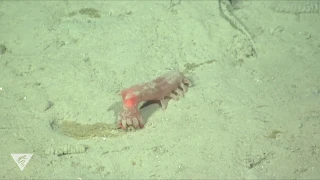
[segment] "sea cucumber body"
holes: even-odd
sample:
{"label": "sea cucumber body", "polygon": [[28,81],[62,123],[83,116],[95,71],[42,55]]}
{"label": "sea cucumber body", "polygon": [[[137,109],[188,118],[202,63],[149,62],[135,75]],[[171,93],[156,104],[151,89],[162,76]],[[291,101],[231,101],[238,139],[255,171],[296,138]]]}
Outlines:
{"label": "sea cucumber body", "polygon": [[177,71],[171,71],[161,76],[150,82],[144,83],[145,84],[136,85],[122,91],[121,93],[124,100],[131,98],[131,96],[126,97],[129,93],[127,92],[131,92],[138,97],[138,103],[142,101],[155,100],[161,100],[165,98],[165,97],[169,95],[181,85],[181,83],[191,83],[188,81],[184,80],[184,76],[181,72]]}
{"label": "sea cucumber body", "polygon": [[123,90],[121,93],[123,104],[123,110],[120,114],[120,119],[119,124],[121,128],[126,129],[127,126],[133,125],[136,127],[143,126],[142,118],[138,110],[138,106],[140,102],[144,101],[155,100],[159,100],[163,109],[166,109],[169,99],[172,98],[177,100],[178,99],[177,95],[183,96],[189,86],[191,86],[191,82],[179,71],[171,71],[157,78],[152,81],[146,83],[135,85],[129,88]]}

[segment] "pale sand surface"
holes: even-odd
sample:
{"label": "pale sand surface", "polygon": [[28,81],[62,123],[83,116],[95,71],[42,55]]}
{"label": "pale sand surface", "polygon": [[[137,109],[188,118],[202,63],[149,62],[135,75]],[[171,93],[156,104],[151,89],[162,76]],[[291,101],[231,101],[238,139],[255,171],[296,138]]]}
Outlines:
{"label": "pale sand surface", "polygon": [[[244,56],[243,36],[219,15],[218,1],[183,1],[175,5],[167,1],[137,1],[133,3],[110,1],[47,1],[43,2],[23,1],[1,1],[0,6],[0,43],[8,48],[0,57],[0,175],[1,179],[36,178],[47,179],[119,179],[190,178],[194,179],[231,178],[265,179],[274,178],[320,178],[320,23],[319,14],[304,14],[300,15],[277,13],[268,8],[268,2],[256,1],[245,2],[234,13],[248,28],[254,37],[258,53],[258,58]],[[83,140],[74,139],[57,132],[55,121],[72,120],[82,124],[112,123],[116,121],[115,113],[107,108],[119,105],[120,98],[117,93],[122,89],[135,84],[151,80],[173,68],[184,71],[185,66],[193,63],[199,65],[186,74],[194,83],[194,87],[190,88],[185,97],[177,101],[171,101],[164,112],[156,104],[144,108],[141,113],[147,121],[145,129],[112,138],[95,137]],[[10,153],[30,153],[34,155],[22,172],[11,158]],[[44,152],[64,146],[67,154],[59,156]],[[88,147],[85,152],[78,148],[82,144]]]}

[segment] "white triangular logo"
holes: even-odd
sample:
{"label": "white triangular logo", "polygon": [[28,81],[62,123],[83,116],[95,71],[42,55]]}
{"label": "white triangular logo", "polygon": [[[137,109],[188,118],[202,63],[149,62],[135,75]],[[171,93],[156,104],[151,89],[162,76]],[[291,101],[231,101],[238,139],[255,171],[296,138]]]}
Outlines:
{"label": "white triangular logo", "polygon": [[11,154],[11,155],[13,159],[16,163],[20,169],[22,172],[30,160],[33,155],[34,154]]}

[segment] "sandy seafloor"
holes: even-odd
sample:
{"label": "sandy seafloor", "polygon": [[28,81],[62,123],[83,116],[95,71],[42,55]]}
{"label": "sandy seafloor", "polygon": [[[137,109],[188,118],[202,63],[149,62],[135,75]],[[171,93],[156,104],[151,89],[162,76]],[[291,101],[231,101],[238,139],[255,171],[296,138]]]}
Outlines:
{"label": "sandy seafloor", "polygon": [[[245,1],[233,14],[241,20],[252,34],[259,57],[247,57],[248,45],[243,34],[232,27],[220,14],[217,1],[139,1],[132,2],[116,1],[1,1],[0,6],[0,43],[8,48],[0,56],[0,179],[166,179],[170,178],[177,179],[268,179],[280,178],[315,179],[320,177],[320,14],[314,13],[297,15],[275,12],[268,7],[271,1]],[[79,140],[67,136],[58,131],[56,122],[75,121],[82,124],[116,123],[115,112],[107,110],[118,105],[121,98],[117,93],[124,88],[153,79],[173,68],[189,72],[185,74],[195,83],[180,101],[171,101],[164,112],[155,104],[142,109],[142,115],[147,122],[144,129],[113,137],[95,137]],[[29,153],[34,154],[22,172],[11,158],[11,153]]]}

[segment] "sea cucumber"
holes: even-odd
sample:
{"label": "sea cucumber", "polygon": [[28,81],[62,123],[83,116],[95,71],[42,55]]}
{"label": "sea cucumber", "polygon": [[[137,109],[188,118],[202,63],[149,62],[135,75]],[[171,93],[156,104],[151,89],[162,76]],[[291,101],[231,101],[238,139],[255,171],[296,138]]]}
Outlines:
{"label": "sea cucumber", "polygon": [[177,100],[185,94],[190,86],[192,85],[190,80],[183,75],[180,71],[173,70],[149,82],[132,86],[132,87],[123,90],[119,93],[122,97],[123,105],[123,110],[120,112],[118,125],[123,129],[127,129],[127,127],[132,126],[135,128],[143,128],[144,126],[143,120],[138,108],[140,102],[145,101],[156,100],[160,101],[162,109],[166,109],[169,101],[171,99]]}

